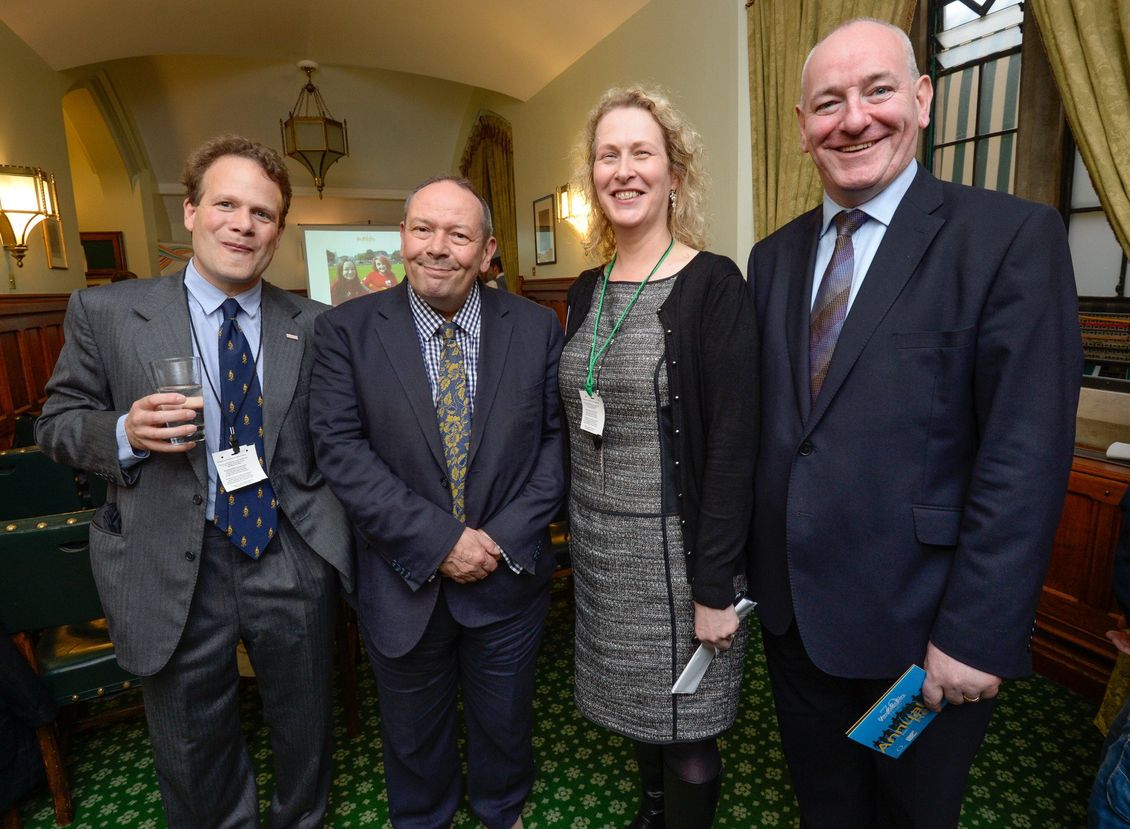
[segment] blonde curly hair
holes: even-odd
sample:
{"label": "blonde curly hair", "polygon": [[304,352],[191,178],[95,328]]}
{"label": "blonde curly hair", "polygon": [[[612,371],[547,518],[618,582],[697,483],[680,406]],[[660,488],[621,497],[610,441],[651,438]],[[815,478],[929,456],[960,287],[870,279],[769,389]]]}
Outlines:
{"label": "blonde curly hair", "polygon": [[582,243],[586,253],[607,261],[616,250],[614,231],[597,198],[592,175],[595,159],[595,136],[600,121],[611,111],[620,108],[639,108],[650,113],[663,132],[671,176],[678,180],[676,203],[667,216],[668,227],[675,239],[695,249],[703,249],[706,245],[706,175],[703,169],[703,147],[700,135],[662,92],[640,86],[610,88],[604,93],[590,114],[584,131],[578,140],[574,153],[574,182],[583,192],[591,208],[589,230]]}

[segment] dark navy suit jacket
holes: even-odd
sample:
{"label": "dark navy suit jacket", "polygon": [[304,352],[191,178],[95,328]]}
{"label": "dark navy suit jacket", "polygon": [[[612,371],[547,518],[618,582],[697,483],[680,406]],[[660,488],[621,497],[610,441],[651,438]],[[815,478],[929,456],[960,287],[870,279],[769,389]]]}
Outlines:
{"label": "dark navy suit jacket", "polygon": [[958,660],[999,676],[1017,676],[1030,671],[1029,642],[1035,609],[1061,510],[1073,452],[1074,422],[1082,364],[1075,284],[1062,220],[1054,210],[1005,195],[941,182],[921,168],[888,228],[846,320],[820,397],[811,403],[808,376],[808,332],[815,249],[821,218],[820,208],[805,214],[753,247],[748,270],[762,334],[761,365],[763,409],[750,572],[762,622],[772,633],[783,633],[794,618],[812,662],[829,674],[858,678],[893,677],[923,658],[928,641]]}
{"label": "dark navy suit jacket", "polygon": [[353,300],[326,313],[316,326],[317,353],[311,385],[311,427],[318,463],[353,524],[357,545],[357,599],[361,622],[370,640],[386,657],[402,656],[418,643],[435,606],[441,582],[450,611],[459,623],[473,628],[516,615],[540,594],[555,566],[548,549],[547,525],[556,513],[565,490],[563,441],[557,387],[557,368],[564,334],[553,312],[511,293],[483,289],[480,349],[465,494],[467,526],[484,530],[525,572],[516,574],[503,562],[484,580],[464,585],[433,575],[464,529],[452,515],[452,501],[432,395],[409,304],[406,281],[396,288]]}

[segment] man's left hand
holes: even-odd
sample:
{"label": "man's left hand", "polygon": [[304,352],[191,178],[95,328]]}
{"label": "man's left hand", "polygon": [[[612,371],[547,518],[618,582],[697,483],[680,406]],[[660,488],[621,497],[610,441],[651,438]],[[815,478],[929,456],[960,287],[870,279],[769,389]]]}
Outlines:
{"label": "man's left hand", "polygon": [[931,710],[939,711],[943,696],[950,704],[959,705],[994,698],[998,693],[1002,678],[979,670],[950,657],[930,642],[927,649],[923,666],[927,673],[922,690],[923,700]]}

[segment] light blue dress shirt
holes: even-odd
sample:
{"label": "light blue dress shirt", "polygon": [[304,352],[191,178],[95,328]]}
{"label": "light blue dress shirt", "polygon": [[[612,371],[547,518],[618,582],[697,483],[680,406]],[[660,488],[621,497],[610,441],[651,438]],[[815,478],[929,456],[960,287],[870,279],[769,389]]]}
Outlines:
{"label": "light blue dress shirt", "polygon": [[[857,207],[870,217],[852,236],[854,256],[854,266],[851,289],[848,301],[849,312],[893,216],[917,173],[918,163],[913,160],[880,194]],[[824,272],[833,254],[836,235],[833,225],[833,219],[840,211],[851,209],[838,205],[825,193],[823,201],[823,220],[817,250],[810,305],[814,304]]]}
{"label": "light blue dress shirt", "polygon": [[[192,259],[187,266],[184,279],[188,297],[188,309],[193,332],[193,353],[201,360],[204,404],[205,446],[190,450],[196,452],[206,448],[208,479],[207,516],[214,516],[217,475],[211,453],[230,447],[221,440],[228,430],[221,420],[219,393],[219,357],[218,334],[223,322],[222,304],[229,296],[204,279],[196,269]],[[262,285],[258,280],[250,289],[234,297],[242,307],[236,319],[247,340],[252,353],[256,353],[256,371],[263,390],[263,368],[264,356],[259,347],[262,322],[261,307]],[[123,468],[128,468],[148,457],[148,452],[136,453],[125,438],[124,415],[118,419],[117,431],[120,462]]]}

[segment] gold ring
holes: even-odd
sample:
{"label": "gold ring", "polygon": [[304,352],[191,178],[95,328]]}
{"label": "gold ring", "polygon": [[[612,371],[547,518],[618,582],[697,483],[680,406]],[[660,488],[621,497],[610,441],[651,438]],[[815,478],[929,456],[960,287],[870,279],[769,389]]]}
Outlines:
{"label": "gold ring", "polygon": [[981,696],[979,695],[975,697],[969,697],[963,694],[963,698],[965,702],[970,703],[975,703],[981,701]]}

